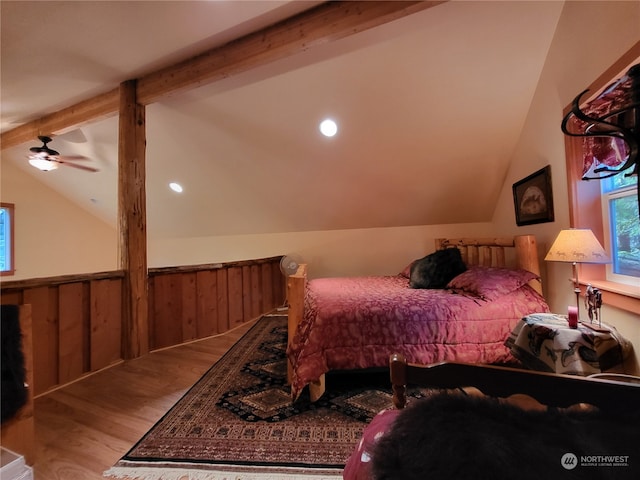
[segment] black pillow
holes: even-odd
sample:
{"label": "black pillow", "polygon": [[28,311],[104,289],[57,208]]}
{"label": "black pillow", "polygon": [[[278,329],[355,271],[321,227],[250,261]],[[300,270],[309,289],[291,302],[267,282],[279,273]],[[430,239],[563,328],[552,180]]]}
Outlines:
{"label": "black pillow", "polygon": [[467,269],[462,259],[460,252],[457,248],[446,248],[448,249],[439,250],[416,261],[412,264],[410,274],[410,287],[418,289],[442,289],[456,276],[462,273]]}

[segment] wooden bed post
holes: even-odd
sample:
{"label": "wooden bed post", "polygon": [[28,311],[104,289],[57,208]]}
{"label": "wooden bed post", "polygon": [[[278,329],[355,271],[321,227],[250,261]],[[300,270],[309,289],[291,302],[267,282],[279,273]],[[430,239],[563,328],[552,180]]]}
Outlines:
{"label": "wooden bed post", "polygon": [[407,363],[405,357],[400,354],[393,354],[390,358],[389,364],[390,370],[390,377],[392,385],[393,401],[395,408],[400,409],[404,408],[406,404],[407,369]]}
{"label": "wooden bed post", "polygon": [[[539,276],[541,271],[538,256],[536,239],[534,235],[521,235],[514,237],[514,245],[516,249],[516,265],[517,267],[531,272]],[[536,280],[533,280],[528,284],[542,296],[542,285],[540,281]]]}
{"label": "wooden bed post", "polygon": [[[287,282],[288,319],[288,334],[287,347],[291,344],[298,325],[302,321],[304,308],[304,295],[306,286],[307,274],[307,264],[300,264],[296,272],[288,277]],[[287,362],[287,377],[290,384],[292,377],[292,367],[289,359]]]}
{"label": "wooden bed post", "polygon": [[[287,283],[288,315],[288,335],[287,346],[291,344],[298,326],[303,319],[304,309],[304,300],[307,278],[307,264],[300,264],[296,273],[289,276]],[[318,380],[309,384],[309,388],[310,398],[313,403],[321,397],[325,390],[325,375],[323,374]],[[287,377],[290,384],[292,380],[293,369],[290,361],[287,359]]]}

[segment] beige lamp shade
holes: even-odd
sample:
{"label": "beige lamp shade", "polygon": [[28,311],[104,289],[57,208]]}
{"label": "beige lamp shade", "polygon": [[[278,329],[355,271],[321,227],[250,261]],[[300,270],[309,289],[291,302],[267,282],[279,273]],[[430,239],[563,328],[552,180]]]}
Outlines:
{"label": "beige lamp shade", "polygon": [[546,261],[599,264],[612,263],[610,258],[593,233],[590,229],[567,229],[560,232],[551,247],[545,258]]}

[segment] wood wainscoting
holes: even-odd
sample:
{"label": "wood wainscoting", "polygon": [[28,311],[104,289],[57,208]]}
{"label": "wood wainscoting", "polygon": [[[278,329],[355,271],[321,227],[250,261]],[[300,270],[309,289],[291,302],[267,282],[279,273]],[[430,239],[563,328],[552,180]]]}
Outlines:
{"label": "wood wainscoting", "polygon": [[225,332],[285,304],[285,280],[279,268],[280,256],[263,259],[220,264],[149,269],[149,292],[150,346],[151,350],[167,347]]}
{"label": "wood wainscoting", "polygon": [[[33,391],[36,396],[116,363],[122,361],[122,284],[124,276],[122,270],[82,275],[74,275],[4,282],[0,286],[0,299],[3,304],[30,304],[32,313],[33,362]],[[206,265],[172,267],[149,269],[149,343],[152,350],[168,347],[225,332],[270,311],[285,303],[285,279],[279,270],[279,257]]]}

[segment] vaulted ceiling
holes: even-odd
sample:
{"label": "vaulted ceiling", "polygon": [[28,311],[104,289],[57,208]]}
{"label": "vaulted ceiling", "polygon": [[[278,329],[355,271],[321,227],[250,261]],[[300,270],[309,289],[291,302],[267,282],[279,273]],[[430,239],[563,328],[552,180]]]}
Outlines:
{"label": "vaulted ceiling", "polygon": [[[562,9],[562,2],[494,2],[449,1],[343,39],[312,47],[281,60],[161,100],[146,106],[148,237],[190,237],[490,221]],[[3,133],[42,116],[117,87],[123,80],[134,79],[264,27],[321,3],[297,1],[143,1],[139,2],[1,1],[1,127]],[[112,116],[55,137],[50,146],[64,154],[86,155],[100,172],[90,173],[68,168],[43,173],[28,165],[25,155],[38,139],[2,150],[2,164],[10,162],[115,227],[117,223],[118,119]],[[320,136],[317,124],[327,116],[336,120],[340,130],[333,139]],[[184,192],[178,195],[167,187],[172,180],[183,184]]]}

